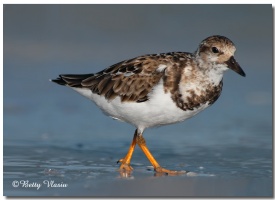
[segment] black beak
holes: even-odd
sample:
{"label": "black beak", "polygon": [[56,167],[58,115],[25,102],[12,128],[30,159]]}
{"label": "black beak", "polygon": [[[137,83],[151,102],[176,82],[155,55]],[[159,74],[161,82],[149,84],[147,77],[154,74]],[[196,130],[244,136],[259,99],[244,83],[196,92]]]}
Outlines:
{"label": "black beak", "polygon": [[246,77],[244,76],[246,76],[245,73],[237,62],[233,56],[227,61],[226,60],[226,64],[229,66],[227,67],[231,69],[242,76]]}

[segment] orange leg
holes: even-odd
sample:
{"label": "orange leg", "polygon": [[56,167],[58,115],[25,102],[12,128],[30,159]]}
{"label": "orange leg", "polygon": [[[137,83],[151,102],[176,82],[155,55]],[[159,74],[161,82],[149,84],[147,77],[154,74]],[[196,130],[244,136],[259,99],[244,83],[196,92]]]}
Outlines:
{"label": "orange leg", "polygon": [[119,160],[120,161],[117,161],[121,163],[120,170],[128,172],[132,171],[134,169],[130,166],[130,162],[135,148],[136,144],[137,131],[136,131],[133,138],[132,142],[129,148],[128,152],[125,157]]}
{"label": "orange leg", "polygon": [[142,134],[137,134],[136,139],[136,141],[139,146],[150,162],[153,166],[155,171],[160,173],[164,173],[172,175],[174,175],[186,173],[186,171],[174,171],[166,169],[161,167],[150,152],[146,145],[146,142]]}

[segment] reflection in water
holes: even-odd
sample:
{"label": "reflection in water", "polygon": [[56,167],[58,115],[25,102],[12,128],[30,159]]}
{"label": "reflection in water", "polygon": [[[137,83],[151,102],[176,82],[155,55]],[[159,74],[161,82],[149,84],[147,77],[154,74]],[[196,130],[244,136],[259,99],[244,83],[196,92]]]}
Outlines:
{"label": "reflection in water", "polygon": [[119,178],[128,179],[134,179],[133,173],[131,171],[119,170],[119,174],[120,174]]}

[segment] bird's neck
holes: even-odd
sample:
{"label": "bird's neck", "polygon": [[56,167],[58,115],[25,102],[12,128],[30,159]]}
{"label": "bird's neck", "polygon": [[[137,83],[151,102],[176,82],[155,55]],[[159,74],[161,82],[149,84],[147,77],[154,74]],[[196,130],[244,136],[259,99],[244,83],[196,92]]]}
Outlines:
{"label": "bird's neck", "polygon": [[228,69],[225,65],[219,64],[212,62],[205,62],[201,59],[198,59],[197,62],[197,66],[199,70],[200,70],[203,75],[204,79],[208,79],[208,81],[212,83],[212,84],[216,86],[219,85],[223,77],[224,72]]}

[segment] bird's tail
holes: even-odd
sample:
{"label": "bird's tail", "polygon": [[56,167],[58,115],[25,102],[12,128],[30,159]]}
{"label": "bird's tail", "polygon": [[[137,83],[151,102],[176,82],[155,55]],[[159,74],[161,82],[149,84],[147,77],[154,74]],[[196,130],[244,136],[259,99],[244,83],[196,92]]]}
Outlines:
{"label": "bird's tail", "polygon": [[63,85],[73,87],[82,87],[81,82],[87,78],[92,76],[95,74],[66,74],[64,75],[59,75],[59,77],[55,79],[51,79],[50,81],[54,82],[60,85]]}

